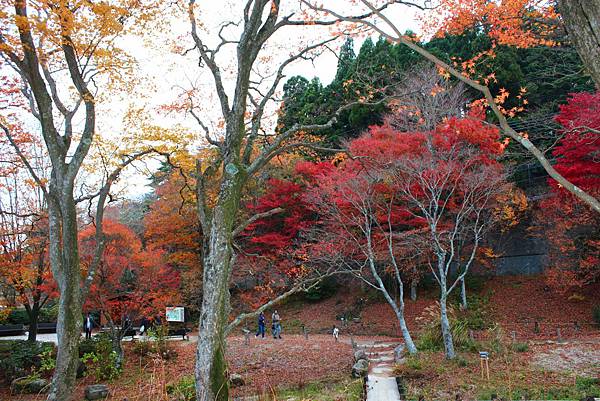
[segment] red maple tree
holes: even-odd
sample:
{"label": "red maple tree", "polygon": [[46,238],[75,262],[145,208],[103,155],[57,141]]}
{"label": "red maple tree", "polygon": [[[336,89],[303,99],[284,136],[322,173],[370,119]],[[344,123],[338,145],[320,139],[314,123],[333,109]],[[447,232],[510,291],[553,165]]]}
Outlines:
{"label": "red maple tree", "polygon": [[[124,225],[111,220],[106,220],[103,226],[106,243],[95,278],[91,286],[85,309],[99,311],[109,328],[115,350],[122,361],[123,355],[121,341],[127,332],[132,329],[134,323],[144,317],[161,315],[167,307],[178,303],[179,299],[178,289],[179,283],[179,275],[165,263],[164,254],[160,251],[143,249],[141,241],[131,229]],[[81,231],[80,238],[82,263],[84,267],[92,261],[95,249],[95,227],[91,225]]]}
{"label": "red maple tree", "polygon": [[[549,247],[551,266],[547,273],[549,284],[562,291],[592,283],[600,277],[600,217],[588,206],[579,202],[567,191],[553,181],[549,181],[551,188],[551,197],[541,202],[539,214],[544,228],[544,236],[551,242]],[[600,92],[574,94],[566,105],[561,106],[560,113],[555,120],[563,126],[563,136],[553,151],[553,155],[556,159],[555,168],[569,180],[583,190],[597,197],[600,195],[600,164],[598,158],[600,151]]]}

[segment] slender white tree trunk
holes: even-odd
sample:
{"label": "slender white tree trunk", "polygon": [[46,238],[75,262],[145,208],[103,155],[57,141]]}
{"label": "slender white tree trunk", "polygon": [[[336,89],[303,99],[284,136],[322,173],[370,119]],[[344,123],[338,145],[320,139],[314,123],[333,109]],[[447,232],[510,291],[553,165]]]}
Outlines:
{"label": "slender white tree trunk", "polygon": [[468,309],[468,305],[466,293],[466,288],[465,279],[464,277],[461,281],[461,307],[463,310],[467,310]]}
{"label": "slender white tree trunk", "polygon": [[440,311],[441,327],[444,345],[445,351],[445,355],[447,359],[452,359],[456,356],[455,353],[452,336],[450,323],[449,321],[447,309],[447,297],[446,290],[444,287],[442,290],[442,295],[440,298]]}

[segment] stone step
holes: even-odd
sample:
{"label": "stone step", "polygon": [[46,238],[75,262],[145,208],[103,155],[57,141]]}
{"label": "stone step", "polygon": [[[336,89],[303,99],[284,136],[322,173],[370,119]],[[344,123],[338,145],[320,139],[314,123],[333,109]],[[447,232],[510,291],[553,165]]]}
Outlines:
{"label": "stone step", "polygon": [[390,362],[394,361],[394,356],[378,356],[380,357],[370,358],[370,362],[375,363],[386,362]]}
{"label": "stone step", "polygon": [[367,379],[367,401],[399,401],[400,397],[397,386],[396,379],[392,377],[378,377],[370,374]]}

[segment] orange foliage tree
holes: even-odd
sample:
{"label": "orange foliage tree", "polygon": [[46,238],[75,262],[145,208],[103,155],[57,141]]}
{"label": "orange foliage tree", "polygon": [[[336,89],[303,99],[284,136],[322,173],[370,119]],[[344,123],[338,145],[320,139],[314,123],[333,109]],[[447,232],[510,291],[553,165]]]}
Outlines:
{"label": "orange foliage tree", "polygon": [[[117,352],[119,367],[123,361],[124,354],[121,342],[126,333],[133,329],[133,323],[144,317],[163,313],[166,307],[179,303],[179,275],[166,264],[163,251],[143,249],[141,240],[131,229],[124,225],[107,219],[104,223],[104,237],[105,245],[100,263],[98,267],[85,305],[85,309],[100,311],[109,328],[114,351]],[[96,246],[95,226],[90,225],[80,233],[81,252],[83,268],[89,265],[94,257]]]}
{"label": "orange foliage tree", "polygon": [[195,198],[185,183],[185,177],[177,171],[169,169],[155,189],[156,200],[150,204],[148,213],[144,217],[144,241],[148,250],[163,252],[166,263],[181,274],[181,292],[182,300],[192,313],[198,313],[201,296],[202,285],[200,280],[201,274],[201,231],[195,213]]}

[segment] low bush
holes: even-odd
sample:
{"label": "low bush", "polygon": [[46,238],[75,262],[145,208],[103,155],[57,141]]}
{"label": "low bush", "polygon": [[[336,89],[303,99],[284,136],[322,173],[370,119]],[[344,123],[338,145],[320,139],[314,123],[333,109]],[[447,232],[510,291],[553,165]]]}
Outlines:
{"label": "low bush", "polygon": [[142,339],[141,341],[137,341],[133,344],[133,348],[132,350],[134,354],[138,355],[143,357],[153,352],[154,350],[153,342]]}
{"label": "low bush", "polygon": [[592,310],[592,314],[593,320],[597,326],[600,326],[600,303],[599,305],[595,305]]}
{"label": "low bush", "polygon": [[[418,319],[423,326],[423,328],[418,338],[417,348],[422,351],[438,351],[443,349],[444,345],[441,327],[440,307],[437,303],[425,309],[423,313]],[[469,336],[469,332],[468,323],[457,318],[454,308],[448,306],[448,318],[453,339],[454,347],[458,349],[473,349],[474,343]]]}
{"label": "low bush", "polygon": [[[24,308],[13,308],[15,309],[10,309],[8,315],[5,319],[5,324],[19,324],[28,325],[30,324],[30,320],[29,316]],[[51,306],[40,309],[39,314],[38,321],[41,323],[48,323],[57,322],[58,310],[57,306]]]}
{"label": "low bush", "polygon": [[513,343],[511,346],[512,350],[516,352],[527,352],[529,349],[529,347],[527,343]]}
{"label": "low bush", "polygon": [[306,300],[311,301],[318,301],[323,300],[329,298],[335,294],[339,286],[337,282],[334,277],[326,277],[316,286],[305,292],[304,296]]}
{"label": "low bush", "polygon": [[148,335],[154,338],[154,340],[149,351],[151,353],[159,355],[161,358],[166,360],[175,358],[177,355],[176,351],[171,348],[169,342],[167,341],[169,329],[167,325],[162,325],[148,331]]}
{"label": "low bush", "polygon": [[16,340],[12,341],[0,341],[0,375],[5,382],[10,382],[18,377],[23,377],[28,375],[35,369],[48,368],[53,369],[53,367],[48,359],[53,359],[54,347],[54,343],[44,342],[37,342],[33,343],[23,340]]}
{"label": "low bush", "polygon": [[98,337],[94,337],[90,339],[84,339],[80,340],[79,347],[79,357],[82,358],[84,354],[95,353],[97,349]]}
{"label": "low bush", "polygon": [[93,375],[98,382],[107,380],[111,380],[119,376],[121,370],[118,366],[118,354],[113,350],[111,340],[107,335],[98,336],[95,341],[96,349],[92,352],[85,353],[81,359],[86,367],[86,371],[88,375]]}
{"label": "low bush", "polygon": [[183,401],[192,401],[196,400],[194,376],[185,376],[175,383],[167,385],[166,390],[172,400]]}

